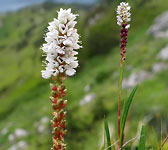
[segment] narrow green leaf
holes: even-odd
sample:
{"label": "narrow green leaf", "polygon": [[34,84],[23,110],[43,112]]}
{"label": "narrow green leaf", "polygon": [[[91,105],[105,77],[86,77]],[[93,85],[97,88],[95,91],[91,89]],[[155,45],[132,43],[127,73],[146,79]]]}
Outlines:
{"label": "narrow green leaf", "polygon": [[107,120],[105,118],[104,123],[105,131],[106,135],[107,143],[108,148],[106,149],[111,150],[111,145],[110,134]]}
{"label": "narrow green leaf", "polygon": [[124,109],[121,120],[120,131],[120,146],[122,146],[123,142],[124,131],[127,118],[129,110],[131,104],[136,91],[138,87],[137,85],[132,91],[124,107]]}
{"label": "narrow green leaf", "polygon": [[139,145],[139,149],[137,150],[145,150],[146,134],[145,127],[143,126],[142,125],[141,134]]}

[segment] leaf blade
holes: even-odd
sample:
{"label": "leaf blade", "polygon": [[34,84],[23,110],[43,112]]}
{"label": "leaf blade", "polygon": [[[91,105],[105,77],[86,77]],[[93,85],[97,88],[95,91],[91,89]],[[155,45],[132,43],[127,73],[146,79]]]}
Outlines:
{"label": "leaf blade", "polygon": [[127,118],[129,110],[131,104],[136,91],[138,87],[138,85],[135,87],[134,88],[131,93],[124,107],[124,109],[121,120],[120,131],[120,147],[122,147],[123,141],[124,131]]}
{"label": "leaf blade", "polygon": [[146,127],[142,126],[140,139],[139,146],[138,150],[145,150],[146,134],[145,128]]}
{"label": "leaf blade", "polygon": [[106,133],[107,145],[108,146],[107,149],[110,150],[111,150],[111,145],[110,134],[107,120],[105,118],[104,122],[105,132]]}

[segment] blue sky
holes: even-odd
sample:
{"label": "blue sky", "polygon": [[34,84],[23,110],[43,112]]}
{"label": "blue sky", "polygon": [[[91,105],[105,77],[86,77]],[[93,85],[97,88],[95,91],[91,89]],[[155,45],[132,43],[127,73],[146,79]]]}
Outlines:
{"label": "blue sky", "polygon": [[[34,4],[38,4],[43,2],[47,0],[0,0],[0,12],[13,11],[17,10],[26,6],[28,6]],[[53,1],[65,3],[71,3],[73,2],[85,4],[91,4],[95,2],[96,1],[98,0],[53,0]]]}

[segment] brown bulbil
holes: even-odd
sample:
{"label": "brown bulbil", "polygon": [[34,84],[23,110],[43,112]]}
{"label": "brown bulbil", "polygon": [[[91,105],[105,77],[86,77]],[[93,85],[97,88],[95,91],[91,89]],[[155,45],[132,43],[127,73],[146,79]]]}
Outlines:
{"label": "brown bulbil", "polygon": [[53,145],[51,149],[54,150],[65,150],[66,148],[66,144],[64,142],[64,137],[66,133],[66,119],[65,121],[66,115],[65,109],[67,102],[67,100],[64,100],[63,97],[66,96],[66,89],[64,85],[63,84],[64,77],[60,75],[59,80],[53,80],[58,84],[54,85],[51,85],[52,96],[50,97],[52,104],[53,113],[53,118],[51,122],[52,123],[53,131],[52,130],[53,138]]}
{"label": "brown bulbil", "polygon": [[121,42],[120,49],[123,51],[119,54],[122,56],[122,61],[126,59],[125,55],[124,54],[126,53],[127,39],[127,34],[128,36],[127,32],[128,34],[128,29],[124,28],[128,25],[126,24],[122,24],[121,33],[120,34],[121,38]]}
{"label": "brown bulbil", "polygon": [[128,24],[122,24],[122,26],[124,29],[127,25]]}
{"label": "brown bulbil", "polygon": [[52,91],[56,91],[57,89],[56,85],[55,87],[54,85],[52,88]]}

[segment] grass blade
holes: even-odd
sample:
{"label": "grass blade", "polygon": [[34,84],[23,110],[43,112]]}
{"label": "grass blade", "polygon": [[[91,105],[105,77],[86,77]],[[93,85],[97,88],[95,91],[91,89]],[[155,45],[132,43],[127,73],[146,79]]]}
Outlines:
{"label": "grass blade", "polygon": [[111,150],[111,142],[109,129],[107,120],[105,118],[104,122],[105,132],[106,133],[107,145],[108,146],[107,150]]}
{"label": "grass blade", "polygon": [[120,131],[120,147],[122,147],[123,141],[124,131],[127,118],[129,110],[131,104],[136,91],[138,87],[137,85],[132,91],[124,107],[124,109],[121,120]]}
{"label": "grass blade", "polygon": [[139,149],[137,150],[145,150],[146,134],[145,128],[146,127],[142,126],[140,140],[139,145]]}

